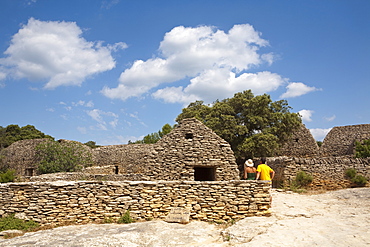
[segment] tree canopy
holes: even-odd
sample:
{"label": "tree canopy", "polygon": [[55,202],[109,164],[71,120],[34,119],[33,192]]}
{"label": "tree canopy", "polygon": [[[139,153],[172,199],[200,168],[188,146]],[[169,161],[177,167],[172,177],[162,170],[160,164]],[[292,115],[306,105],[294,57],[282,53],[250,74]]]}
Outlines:
{"label": "tree canopy", "polygon": [[272,156],[278,154],[280,147],[288,140],[291,135],[301,124],[301,119],[298,113],[290,113],[290,108],[286,100],[281,100],[273,102],[268,94],[254,96],[250,89],[239,93],[236,93],[233,98],[228,98],[221,101],[217,101],[210,105],[205,105],[203,101],[197,101],[189,104],[176,119],[177,123],[183,119],[195,117],[211,129],[222,138],[229,142],[239,163],[247,158],[267,156]]}
{"label": "tree canopy", "polygon": [[18,125],[8,125],[8,126],[4,128],[5,127],[0,126],[0,150],[9,146],[13,143],[17,141],[28,139],[32,139],[47,138],[54,139],[53,137],[49,136],[38,130],[33,126],[31,125],[27,125],[23,127],[19,127]]}

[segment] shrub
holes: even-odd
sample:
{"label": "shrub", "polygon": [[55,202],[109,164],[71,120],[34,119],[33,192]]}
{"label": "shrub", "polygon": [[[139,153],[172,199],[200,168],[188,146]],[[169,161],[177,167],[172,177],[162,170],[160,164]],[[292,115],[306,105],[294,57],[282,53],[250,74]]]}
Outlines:
{"label": "shrub", "polygon": [[358,186],[362,187],[366,185],[367,181],[368,181],[367,178],[361,175],[357,174],[357,173],[356,169],[352,168],[345,170],[345,176],[349,179],[350,179],[352,183],[353,183],[357,186]]}
{"label": "shrub", "polygon": [[358,186],[362,187],[366,185],[367,181],[367,178],[363,177],[365,176],[360,175],[356,175],[355,177],[351,179],[352,182]]}
{"label": "shrub", "polygon": [[299,187],[304,187],[308,185],[313,181],[313,177],[309,174],[305,173],[307,172],[301,171],[297,173],[295,180],[296,185]]}
{"label": "shrub", "polygon": [[370,157],[370,139],[368,140],[364,140],[362,143],[357,141],[355,143],[355,157],[358,158],[365,158]]}
{"label": "shrub", "polygon": [[127,210],[124,215],[123,215],[118,219],[117,223],[122,224],[122,223],[126,224],[131,223],[134,221],[131,217],[130,212],[131,211]]}
{"label": "shrub", "polygon": [[349,168],[351,169],[347,169],[345,172],[345,176],[350,179],[353,179],[355,177],[357,172],[356,171],[354,168]]}
{"label": "shrub", "polygon": [[38,167],[41,174],[49,173],[64,172],[73,172],[81,170],[85,166],[89,165],[91,162],[91,155],[83,146],[76,143],[65,143],[61,144],[54,141],[46,142],[40,144],[36,147],[37,155],[40,160]]}
{"label": "shrub", "polygon": [[35,222],[31,220],[29,221],[27,221],[20,219],[14,217],[14,214],[13,214],[6,217],[0,218],[0,232],[6,230],[17,230],[30,231],[40,226]]}
{"label": "shrub", "polygon": [[0,183],[14,182],[16,177],[15,176],[16,171],[14,170],[8,169],[8,170],[2,173],[0,173]]}

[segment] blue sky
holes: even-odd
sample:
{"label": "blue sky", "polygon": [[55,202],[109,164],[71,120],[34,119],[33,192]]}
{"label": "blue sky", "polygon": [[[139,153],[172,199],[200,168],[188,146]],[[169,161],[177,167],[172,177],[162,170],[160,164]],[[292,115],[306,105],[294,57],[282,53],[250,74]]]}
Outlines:
{"label": "blue sky", "polygon": [[267,1],[230,0],[174,1],[76,0],[72,1],[40,0],[1,0],[0,5],[0,127],[15,124],[22,126],[29,124],[57,139],[68,139],[82,142],[93,141],[100,145],[123,144],[140,139],[147,134],[158,131],[165,123],[174,124],[183,107],[196,100],[202,100],[208,103],[233,96],[235,92],[251,89],[255,95],[267,93],[275,100],[286,99],[294,112],[300,112],[306,127],[310,129],[316,140],[321,140],[332,127],[338,126],[370,123],[370,14],[370,1],[365,0]]}

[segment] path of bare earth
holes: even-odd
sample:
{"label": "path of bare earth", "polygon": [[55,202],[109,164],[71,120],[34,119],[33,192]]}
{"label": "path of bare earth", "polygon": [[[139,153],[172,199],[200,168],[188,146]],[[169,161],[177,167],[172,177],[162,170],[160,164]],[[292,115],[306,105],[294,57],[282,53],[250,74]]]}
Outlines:
{"label": "path of bare earth", "polygon": [[223,228],[218,225],[195,221],[185,225],[155,221],[135,223],[125,225],[109,224],[69,226],[30,233],[10,239],[0,240],[0,246],[46,246],[50,247],[57,246],[67,247],[72,246],[80,247],[85,246],[128,246],[133,247],[148,246],[170,247],[175,246],[215,246],[221,247],[236,246],[240,247],[249,246],[279,246],[290,247],[297,246],[301,247],[322,246],[370,246],[370,188],[354,188],[313,195],[306,195],[272,190],[273,202],[270,217],[248,217],[227,228]]}

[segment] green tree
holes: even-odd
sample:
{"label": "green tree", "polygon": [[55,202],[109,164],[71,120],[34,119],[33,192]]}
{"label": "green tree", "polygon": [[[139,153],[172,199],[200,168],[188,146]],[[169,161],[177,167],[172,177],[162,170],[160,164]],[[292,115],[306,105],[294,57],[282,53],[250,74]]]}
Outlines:
{"label": "green tree", "polygon": [[162,137],[171,132],[173,128],[171,125],[167,124],[165,124],[160,131],[149,134],[145,136],[144,136],[143,140],[138,140],[134,142],[129,141],[128,144],[153,144],[159,141]]}
{"label": "green tree", "polygon": [[18,125],[8,125],[8,126],[4,128],[0,126],[0,149],[6,148],[7,147],[13,143],[17,141],[28,139],[32,139],[47,138],[53,139],[53,137],[49,136],[38,130],[33,126],[31,125],[27,125],[23,127],[19,127]]}
{"label": "green tree", "polygon": [[301,119],[299,114],[290,112],[291,107],[289,107],[287,101],[283,100],[273,102],[268,94],[254,96],[250,89],[247,91],[236,93],[233,98],[228,98],[221,101],[217,101],[210,105],[204,105],[204,101],[198,101],[190,103],[188,107],[183,109],[181,114],[176,119],[177,123],[183,119],[194,117],[202,122],[221,137],[230,143],[239,164],[244,160],[249,157],[270,156],[278,154],[279,149],[289,138],[294,130],[298,128],[301,124]]}
{"label": "green tree", "polygon": [[71,142],[72,143],[61,143],[54,141],[50,141],[39,144],[36,148],[37,156],[40,160],[38,167],[40,173],[43,174],[47,173],[66,172],[73,172],[78,171],[92,163],[91,155],[83,145]]}
{"label": "green tree", "polygon": [[91,148],[95,148],[100,147],[100,145],[96,145],[96,142],[94,141],[89,141],[85,143],[84,144],[84,145],[89,146]]}
{"label": "green tree", "polygon": [[365,140],[362,142],[355,141],[355,154],[356,158],[363,158],[370,157],[370,138],[369,140]]}

